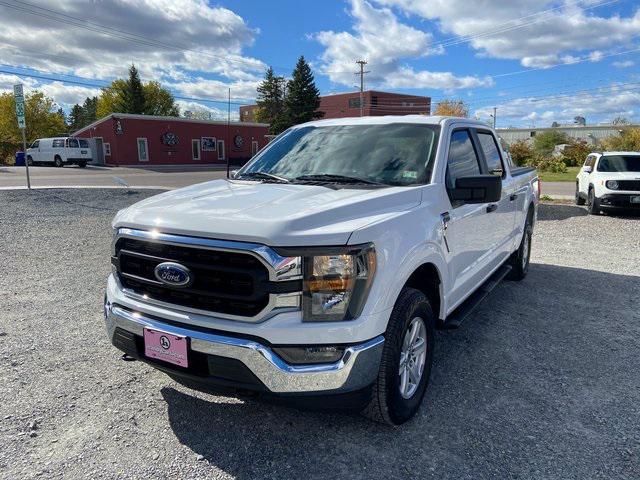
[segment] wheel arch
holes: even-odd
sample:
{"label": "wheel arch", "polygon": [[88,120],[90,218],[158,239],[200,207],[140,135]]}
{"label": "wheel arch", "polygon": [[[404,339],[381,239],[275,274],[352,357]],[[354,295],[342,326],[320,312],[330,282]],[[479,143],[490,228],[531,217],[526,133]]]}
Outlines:
{"label": "wheel arch", "polygon": [[409,287],[421,291],[427,297],[435,315],[439,319],[442,317],[441,312],[443,305],[443,287],[442,276],[437,266],[431,262],[425,262],[413,270],[413,271],[406,280],[402,288]]}

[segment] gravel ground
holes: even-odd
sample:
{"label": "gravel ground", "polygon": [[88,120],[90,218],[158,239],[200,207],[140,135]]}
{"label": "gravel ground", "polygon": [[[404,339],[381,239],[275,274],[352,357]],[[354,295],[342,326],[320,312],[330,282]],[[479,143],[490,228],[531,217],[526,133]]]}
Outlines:
{"label": "gravel ground", "polygon": [[525,282],[502,284],[460,330],[439,332],[432,382],[417,418],[400,428],[386,428],[354,415],[317,413],[192,392],[141,362],[124,362],[106,339],[100,304],[109,267],[110,220],[116,210],[151,194],[96,190],[52,191],[0,191],[0,273],[0,477],[5,478],[374,478],[640,478],[640,218],[585,216],[585,210],[571,206],[542,206],[536,230],[531,270]]}

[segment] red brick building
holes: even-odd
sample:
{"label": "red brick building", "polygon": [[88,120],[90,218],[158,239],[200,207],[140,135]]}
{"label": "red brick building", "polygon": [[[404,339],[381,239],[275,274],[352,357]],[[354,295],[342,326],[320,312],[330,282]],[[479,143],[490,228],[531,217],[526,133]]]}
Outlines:
{"label": "red brick building", "polygon": [[211,121],[171,117],[151,116],[113,113],[75,132],[73,136],[91,139],[95,162],[115,166],[197,164],[226,164],[227,154],[231,164],[243,164],[268,143],[268,124],[235,122]]}
{"label": "red brick building", "polygon": [[[429,115],[431,111],[431,98],[428,97],[368,90],[363,93],[363,116],[399,115],[422,114]],[[324,112],[324,118],[339,118],[360,116],[360,92],[353,92],[321,96],[319,111]],[[240,122],[254,122],[256,105],[240,106]]]}

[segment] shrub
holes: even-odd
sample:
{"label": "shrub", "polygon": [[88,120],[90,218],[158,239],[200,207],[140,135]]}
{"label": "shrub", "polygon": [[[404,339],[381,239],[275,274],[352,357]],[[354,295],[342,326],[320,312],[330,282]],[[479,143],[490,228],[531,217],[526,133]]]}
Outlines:
{"label": "shrub", "polygon": [[582,165],[589,154],[592,153],[593,149],[587,142],[581,140],[572,143],[564,149],[561,157],[565,164],[565,165],[569,167]]}
{"label": "shrub", "polygon": [[543,171],[557,173],[563,173],[567,172],[567,166],[561,158],[548,156],[544,156],[536,153],[530,161],[528,165],[534,167],[540,171]]}
{"label": "shrub", "polygon": [[620,135],[607,138],[602,143],[605,151],[640,151],[640,128],[629,128],[622,131]]}
{"label": "shrub", "polygon": [[520,140],[515,142],[509,146],[508,150],[514,163],[518,166],[528,165],[530,161],[534,156],[534,152],[530,144],[525,140]]}
{"label": "shrub", "polygon": [[549,156],[553,153],[555,146],[569,143],[567,136],[563,132],[557,131],[546,131],[548,132],[538,133],[534,138],[534,149],[536,153],[546,156]]}

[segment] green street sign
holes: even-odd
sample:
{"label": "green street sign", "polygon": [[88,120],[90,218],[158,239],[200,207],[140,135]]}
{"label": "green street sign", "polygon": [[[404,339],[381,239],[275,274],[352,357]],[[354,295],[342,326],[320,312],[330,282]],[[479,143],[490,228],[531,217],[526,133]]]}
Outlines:
{"label": "green street sign", "polygon": [[23,89],[23,84],[18,84],[14,86],[14,95],[16,106],[16,112],[18,121],[18,125],[20,129],[26,129],[25,112],[24,100]]}

